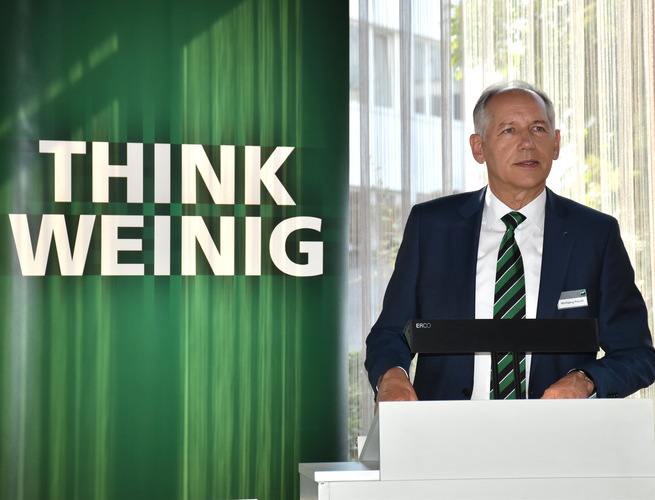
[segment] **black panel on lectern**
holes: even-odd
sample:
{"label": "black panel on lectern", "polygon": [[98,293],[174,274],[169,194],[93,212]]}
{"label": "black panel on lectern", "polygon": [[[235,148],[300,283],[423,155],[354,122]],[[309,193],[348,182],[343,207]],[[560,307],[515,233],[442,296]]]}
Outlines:
{"label": "black panel on lectern", "polygon": [[416,319],[408,321],[404,332],[412,353],[434,353],[451,354],[460,353],[517,351],[524,352],[597,352],[599,347],[597,319],[462,319],[458,320],[446,319]]}

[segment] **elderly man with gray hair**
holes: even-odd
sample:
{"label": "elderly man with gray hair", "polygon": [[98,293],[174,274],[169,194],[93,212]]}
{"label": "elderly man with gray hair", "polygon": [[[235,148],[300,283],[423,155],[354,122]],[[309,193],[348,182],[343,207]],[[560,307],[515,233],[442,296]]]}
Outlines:
{"label": "elderly man with gray hair", "polygon": [[[469,139],[474,159],[487,167],[488,185],[480,191],[447,196],[413,206],[380,314],[367,339],[366,368],[378,401],[480,399],[625,397],[655,381],[655,355],[644,301],[634,282],[634,272],[614,218],[555,194],[545,185],[553,162],[559,156],[560,134],[556,127],[553,104],[544,92],[522,81],[493,85],[483,92],[474,109],[475,132]],[[599,360],[594,353],[505,353],[493,362],[490,353],[452,354],[422,354],[418,357],[413,385],[407,376],[412,355],[402,333],[406,323],[413,318],[448,319],[597,318],[600,344],[605,354]],[[561,308],[561,298],[575,290],[585,298],[575,307]]]}

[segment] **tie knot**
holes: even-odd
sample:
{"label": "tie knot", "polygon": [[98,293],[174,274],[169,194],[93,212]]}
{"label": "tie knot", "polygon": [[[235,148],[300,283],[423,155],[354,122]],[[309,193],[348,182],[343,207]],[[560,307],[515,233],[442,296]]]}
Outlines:
{"label": "tie knot", "polygon": [[501,220],[503,221],[507,229],[511,229],[513,230],[517,228],[526,218],[524,215],[519,212],[513,211],[503,216]]}

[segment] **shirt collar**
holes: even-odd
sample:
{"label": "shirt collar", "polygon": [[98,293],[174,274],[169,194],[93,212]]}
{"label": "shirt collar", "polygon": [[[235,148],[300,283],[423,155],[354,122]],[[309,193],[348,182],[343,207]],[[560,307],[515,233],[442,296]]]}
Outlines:
{"label": "shirt collar", "polygon": [[[513,210],[500,201],[491,191],[491,189],[487,188],[485,197],[483,218],[484,222],[488,228],[499,222],[502,217]],[[544,189],[541,194],[527,205],[518,210],[522,214],[526,217],[526,222],[534,224],[542,233],[544,229],[546,196],[546,190]]]}

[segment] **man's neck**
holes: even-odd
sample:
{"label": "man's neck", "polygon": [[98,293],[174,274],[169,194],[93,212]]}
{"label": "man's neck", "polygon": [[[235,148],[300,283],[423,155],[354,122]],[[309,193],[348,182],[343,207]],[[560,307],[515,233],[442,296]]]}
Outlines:
{"label": "man's neck", "polygon": [[510,193],[499,193],[489,184],[489,188],[496,198],[513,210],[519,210],[527,205],[544,192],[546,186],[544,186],[537,190],[528,190]]}

